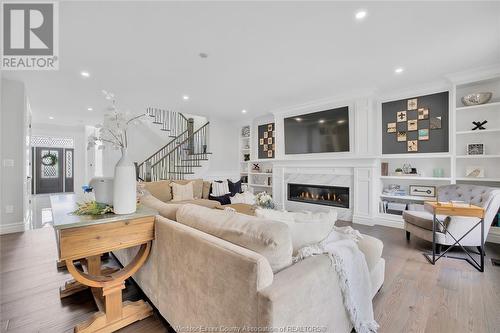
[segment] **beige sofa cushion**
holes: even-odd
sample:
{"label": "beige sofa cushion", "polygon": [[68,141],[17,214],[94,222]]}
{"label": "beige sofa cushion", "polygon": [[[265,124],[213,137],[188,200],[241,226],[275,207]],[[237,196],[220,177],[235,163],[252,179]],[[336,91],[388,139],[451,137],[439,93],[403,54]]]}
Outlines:
{"label": "beige sofa cushion", "polygon": [[181,207],[181,203],[166,203],[160,200],[152,195],[145,195],[140,198],[141,204],[151,208],[157,210],[160,215],[171,220],[175,221],[177,209]]}
{"label": "beige sofa cushion", "polygon": [[377,238],[367,235],[363,234],[363,239],[358,240],[358,246],[365,256],[366,261],[370,272],[380,261],[383,249],[383,242]]}
{"label": "beige sofa cushion", "polygon": [[181,223],[220,238],[258,253],[265,257],[269,262],[274,273],[292,264],[292,243],[290,230],[286,224],[279,222],[270,221],[246,215],[233,212],[203,208],[193,205],[185,204],[177,212],[177,221]]}
{"label": "beige sofa cushion", "polygon": [[209,208],[215,208],[221,206],[220,202],[214,200],[202,199],[196,199],[192,200],[189,200],[177,202],[175,203],[180,204],[193,204]]}
{"label": "beige sofa cushion", "polygon": [[171,181],[169,180],[164,180],[160,181],[150,182],[145,182],[143,186],[150,193],[155,197],[160,200],[164,202],[167,202],[172,200],[172,194],[170,185]]}
{"label": "beige sofa cushion", "polygon": [[202,198],[203,190],[203,179],[194,179],[190,180],[173,180],[171,181],[178,184],[185,185],[189,183],[189,182],[193,182],[193,191],[194,199],[200,199]]}
{"label": "beige sofa cushion", "polygon": [[209,197],[211,186],[211,182],[209,181],[203,181],[202,196],[203,199],[209,199]]}
{"label": "beige sofa cushion", "polygon": [[172,188],[172,202],[176,202],[190,200],[194,200],[193,187],[193,182],[189,182],[185,184],[180,184],[173,182],[170,184]]}
{"label": "beige sofa cushion", "polygon": [[[432,231],[433,227],[433,214],[426,211],[403,211],[403,220],[406,222],[427,230]],[[450,219],[448,216],[442,215],[437,215],[436,218],[440,221],[447,227],[449,223]],[[443,228],[440,224],[436,224],[438,231],[443,232]]]}
{"label": "beige sofa cushion", "polygon": [[286,223],[289,227],[292,236],[293,252],[294,254],[303,247],[319,243],[329,235],[333,228],[337,219],[337,213],[333,210],[326,213],[296,212],[290,212],[267,209],[257,209],[254,214],[261,218]]}

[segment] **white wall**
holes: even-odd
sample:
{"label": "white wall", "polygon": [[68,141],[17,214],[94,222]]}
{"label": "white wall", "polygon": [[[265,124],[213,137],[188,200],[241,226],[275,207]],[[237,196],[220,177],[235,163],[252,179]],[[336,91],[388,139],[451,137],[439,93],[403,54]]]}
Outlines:
{"label": "white wall", "polygon": [[209,161],[203,162],[203,167],[198,169],[192,178],[202,178],[210,180],[215,179],[228,179],[239,180],[239,144],[238,139],[241,126],[236,122],[221,118],[209,117],[209,138],[208,151],[213,153],[209,157]]}
{"label": "white wall", "polygon": [[24,230],[24,220],[23,216],[24,204],[24,189],[26,176],[25,139],[27,115],[27,103],[24,84],[20,82],[2,79],[1,84],[0,136],[0,180],[1,184],[0,195],[0,233],[4,233],[15,232]]}
{"label": "white wall", "polygon": [[81,186],[88,183],[88,179],[85,179],[86,171],[86,146],[85,127],[84,125],[74,126],[70,126],[55,124],[46,124],[36,123],[32,125],[32,135],[35,136],[39,135],[44,136],[68,138],[73,138],[74,142],[74,189],[75,193],[81,193]]}

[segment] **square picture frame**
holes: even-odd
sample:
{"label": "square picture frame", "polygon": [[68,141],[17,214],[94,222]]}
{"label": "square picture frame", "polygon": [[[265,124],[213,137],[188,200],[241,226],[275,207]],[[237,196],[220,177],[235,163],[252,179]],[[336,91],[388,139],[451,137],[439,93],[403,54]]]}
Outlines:
{"label": "square picture frame", "polygon": [[485,145],[482,143],[471,143],[467,144],[467,155],[485,155]]}
{"label": "square picture frame", "polygon": [[408,120],[407,123],[407,130],[410,131],[417,131],[418,129],[418,120],[414,119],[416,120]]}
{"label": "square picture frame", "polygon": [[429,129],[425,128],[426,129],[419,129],[418,132],[418,140],[423,141],[428,141],[429,139]]}
{"label": "square picture frame", "polygon": [[429,109],[427,108],[419,108],[418,111],[418,120],[424,120],[429,118]]}
{"label": "square picture frame", "polygon": [[429,126],[431,130],[441,129],[442,127],[442,118],[440,117],[434,117],[430,118]]}
{"label": "square picture frame", "polygon": [[403,122],[407,121],[407,111],[401,111],[397,112],[397,122]]}
{"label": "square picture frame", "polygon": [[399,142],[403,142],[407,140],[407,135],[406,131],[398,131],[397,134],[397,141]]}
{"label": "square picture frame", "polygon": [[418,152],[418,140],[408,140],[407,143],[407,151],[410,152]]}
{"label": "square picture frame", "polygon": [[411,99],[407,100],[407,110],[417,110],[418,104],[418,99],[416,98]]}

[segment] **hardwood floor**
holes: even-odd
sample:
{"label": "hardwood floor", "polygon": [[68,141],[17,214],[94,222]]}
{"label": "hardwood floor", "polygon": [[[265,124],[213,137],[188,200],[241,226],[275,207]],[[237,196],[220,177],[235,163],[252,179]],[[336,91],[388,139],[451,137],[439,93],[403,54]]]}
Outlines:
{"label": "hardwood floor", "polygon": [[[500,267],[492,266],[490,258],[500,258],[500,245],[488,243],[485,273],[479,273],[465,262],[443,258],[433,267],[420,253],[431,245],[414,237],[407,244],[403,230],[379,226],[371,227],[353,225],[362,232],[375,236],[384,242],[383,256],[386,260],[386,270],[384,286],[374,299],[375,316],[380,326],[380,332],[500,332]],[[59,287],[71,276],[65,271],[57,271],[55,262],[57,258],[55,237],[51,226],[27,232],[0,236],[0,316],[1,332],[72,332],[74,325],[88,318],[96,309],[90,292],[85,291],[61,301],[58,294]],[[168,325],[156,312],[155,315],[119,331],[121,332],[168,332]],[[133,284],[128,284],[124,299],[137,300],[141,294]]]}

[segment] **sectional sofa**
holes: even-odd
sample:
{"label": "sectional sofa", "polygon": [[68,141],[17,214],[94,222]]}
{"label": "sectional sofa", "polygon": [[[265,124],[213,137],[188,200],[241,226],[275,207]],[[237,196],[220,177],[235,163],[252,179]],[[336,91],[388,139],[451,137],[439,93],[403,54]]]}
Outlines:
{"label": "sectional sofa", "polygon": [[[337,275],[327,255],[314,256],[294,264],[292,262],[293,249],[291,232],[287,224],[223,210],[209,208],[187,203],[167,203],[151,195],[145,195],[141,201],[159,211],[155,224],[155,239],[149,259],[141,270],[133,276],[135,280],[161,314],[177,332],[205,329],[214,332],[223,332],[232,327],[262,332],[283,330],[290,331],[298,330],[330,332],[350,332],[352,327],[343,303]],[[365,235],[358,245],[365,256],[370,273],[372,287],[370,296],[374,297],[384,281],[385,260],[381,257],[383,245],[381,240]],[[113,252],[124,266],[134,257],[137,250],[133,248]]]}

